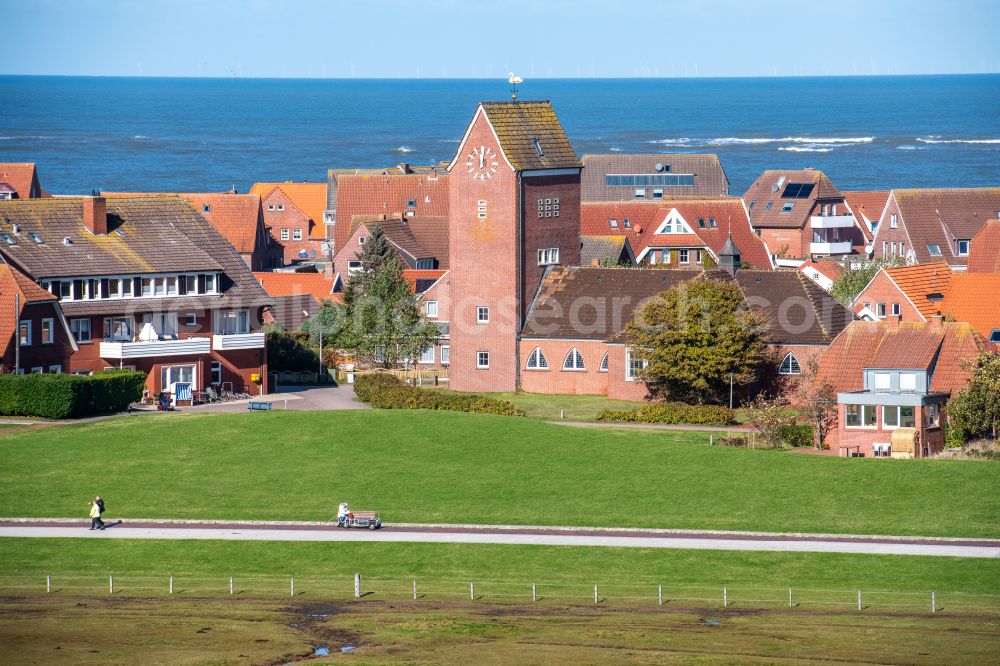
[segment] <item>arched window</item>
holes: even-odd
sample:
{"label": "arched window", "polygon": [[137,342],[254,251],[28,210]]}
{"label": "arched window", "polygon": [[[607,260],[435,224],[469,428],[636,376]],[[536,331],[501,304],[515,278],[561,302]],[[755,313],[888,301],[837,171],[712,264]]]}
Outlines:
{"label": "arched window", "polygon": [[527,369],[548,369],[548,362],[538,346],[529,355],[526,365]]}
{"label": "arched window", "polygon": [[583,359],[578,349],[574,347],[568,353],[564,362],[563,367],[564,370],[584,370],[585,368]]}
{"label": "arched window", "polygon": [[599,371],[604,372],[608,372],[608,353],[605,353],[600,364]]}
{"label": "arched window", "polygon": [[792,353],[788,353],[784,358],[779,367],[779,374],[786,375],[796,375],[801,374],[801,367],[796,357]]}

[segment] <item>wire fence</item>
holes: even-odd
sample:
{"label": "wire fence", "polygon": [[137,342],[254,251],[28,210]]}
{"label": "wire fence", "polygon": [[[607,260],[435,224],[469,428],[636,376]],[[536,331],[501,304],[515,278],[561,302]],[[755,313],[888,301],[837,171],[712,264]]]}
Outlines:
{"label": "wire fence", "polygon": [[795,587],[779,588],[718,585],[671,584],[650,582],[539,582],[500,580],[463,581],[435,579],[408,579],[367,577],[358,573],[353,576],[322,577],[234,575],[230,577],[182,575],[0,575],[0,594],[26,596],[50,594],[77,595],[110,595],[124,597],[182,596],[187,597],[300,598],[304,600],[382,599],[389,600],[455,600],[520,603],[558,603],[677,607],[842,610],[860,612],[902,612],[964,614],[1000,614],[1000,595],[950,591],[900,591],[799,588]]}

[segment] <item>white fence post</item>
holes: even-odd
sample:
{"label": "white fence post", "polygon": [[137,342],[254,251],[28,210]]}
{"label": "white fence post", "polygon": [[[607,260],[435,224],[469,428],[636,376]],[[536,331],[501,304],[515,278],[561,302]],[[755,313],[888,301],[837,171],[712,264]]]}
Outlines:
{"label": "white fence post", "polygon": [[229,582],[230,594],[234,594],[234,578],[232,576],[229,578]]}
{"label": "white fence post", "polygon": [[474,583],[470,582],[469,586],[470,590],[470,598],[471,600],[475,600],[475,592]]}
{"label": "white fence post", "polygon": [[932,613],[936,613],[936,596],[935,592],[931,591],[931,611]]}
{"label": "white fence post", "polygon": [[724,586],[724,607],[728,607],[728,590],[727,586]]}
{"label": "white fence post", "polygon": [[290,596],[294,597],[295,593],[295,591],[294,576],[291,577],[290,590]]}
{"label": "white fence post", "polygon": [[51,593],[51,577],[52,576],[48,575],[46,577],[46,581],[47,593]]}
{"label": "white fence post", "polygon": [[114,593],[113,576],[114,575],[109,575],[109,593],[112,594]]}
{"label": "white fence post", "polygon": [[412,585],[412,591],[413,599],[416,600],[417,598],[417,585],[415,580],[413,580]]}
{"label": "white fence post", "polygon": [[599,588],[597,584],[595,584],[594,589],[594,602],[595,604],[599,603]]}
{"label": "white fence post", "polygon": [[532,602],[534,602],[537,600],[536,591],[536,584],[532,582]]}
{"label": "white fence post", "polygon": [[663,605],[663,587],[661,583],[659,586],[658,584],[658,605],[661,606]]}
{"label": "white fence post", "polygon": [[858,611],[862,611],[862,594],[861,590],[858,590],[857,597],[857,607]]}
{"label": "white fence post", "polygon": [[789,608],[793,608],[793,601],[792,588],[790,587],[788,591],[788,600]]}
{"label": "white fence post", "polygon": [[169,594],[173,594],[174,592],[174,577],[172,574],[169,578]]}
{"label": "white fence post", "polygon": [[361,574],[357,571],[354,576],[354,594],[355,598],[361,598]]}

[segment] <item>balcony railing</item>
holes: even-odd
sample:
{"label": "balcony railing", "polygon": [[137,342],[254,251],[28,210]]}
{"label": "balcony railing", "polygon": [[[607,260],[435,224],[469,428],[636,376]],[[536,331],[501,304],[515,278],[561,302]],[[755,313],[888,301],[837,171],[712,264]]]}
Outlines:
{"label": "balcony railing", "polygon": [[851,215],[813,215],[810,219],[810,228],[817,229],[850,228],[855,226],[855,218]]}
{"label": "balcony railing", "polygon": [[100,346],[100,357],[107,359],[122,359],[167,356],[179,356],[205,354],[210,352],[212,348],[212,339],[205,337],[191,337],[182,339],[127,342],[123,341],[101,341]]}
{"label": "balcony railing", "polygon": [[850,241],[838,241],[834,242],[814,242],[810,243],[810,253],[822,255],[845,254],[851,253],[852,249],[852,245]]}
{"label": "balcony railing", "polygon": [[212,342],[212,348],[217,351],[235,350],[242,349],[259,349],[265,347],[265,334],[262,332],[255,333],[235,334],[219,334],[213,335]]}

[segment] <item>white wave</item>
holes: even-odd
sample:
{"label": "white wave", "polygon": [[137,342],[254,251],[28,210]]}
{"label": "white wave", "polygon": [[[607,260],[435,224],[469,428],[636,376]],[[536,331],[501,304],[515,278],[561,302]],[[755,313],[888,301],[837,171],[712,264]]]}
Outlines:
{"label": "white wave", "polygon": [[833,151],[835,149],[831,147],[823,147],[815,146],[817,147],[803,146],[783,146],[778,148],[779,151],[800,152],[811,152],[824,153]]}
{"label": "white wave", "polygon": [[695,140],[690,138],[682,137],[680,138],[671,138],[655,140],[651,140],[647,143],[655,144],[666,145],[685,145],[690,143]]}
{"label": "white wave", "polygon": [[150,137],[145,135],[135,135],[131,137],[134,140],[146,140],[150,139]]}
{"label": "white wave", "polygon": [[405,146],[401,146],[394,149],[393,148],[393,152],[404,153],[408,153],[413,152],[414,149],[410,148],[412,147]]}
{"label": "white wave", "polygon": [[609,151],[614,152],[621,152],[622,150],[622,148],[613,146],[609,148]]}
{"label": "white wave", "polygon": [[896,146],[897,149],[904,150],[915,150],[922,149],[921,147],[912,145],[908,145],[904,144],[905,145],[900,145]]}
{"label": "white wave", "polygon": [[445,143],[453,143],[457,144],[460,143],[460,139],[443,139],[439,141]]}
{"label": "white wave", "polygon": [[829,144],[837,145],[866,144],[874,141],[876,137],[813,137],[790,136],[786,137],[721,137],[708,140],[709,145],[730,145],[753,144],[782,143],[820,145]]}
{"label": "white wave", "polygon": [[0,140],[45,140],[57,138],[53,136],[43,135],[24,135],[22,136],[0,136]]}
{"label": "white wave", "polygon": [[1000,139],[995,138],[991,139],[943,139],[933,135],[933,136],[916,138],[916,141],[928,144],[1000,144]]}

